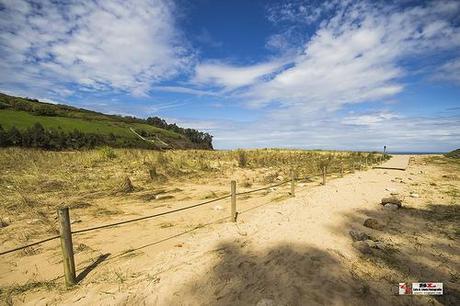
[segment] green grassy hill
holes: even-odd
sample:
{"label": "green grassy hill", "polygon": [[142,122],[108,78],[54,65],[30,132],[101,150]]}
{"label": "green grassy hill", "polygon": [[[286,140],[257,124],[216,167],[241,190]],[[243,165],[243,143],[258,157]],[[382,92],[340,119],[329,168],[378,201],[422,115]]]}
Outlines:
{"label": "green grassy hill", "polygon": [[[158,149],[184,149],[191,148],[212,149],[212,138],[209,134],[190,129],[184,129],[173,125],[169,125],[161,119],[152,120],[110,115],[65,105],[58,105],[41,102],[37,100],[10,96],[0,93],[0,117],[1,135],[0,145],[5,146],[13,145],[20,146],[44,147],[53,149],[60,149],[84,147],[92,147],[100,145],[108,145],[116,147],[136,147]],[[46,141],[42,139],[41,142],[53,142],[50,146],[37,145],[37,134],[45,133]],[[77,137],[84,139],[78,142],[89,143],[80,146],[68,140]],[[12,138],[18,137],[21,133],[20,139],[13,142]],[[158,121],[163,128],[155,126]],[[84,140],[88,138],[94,141]],[[59,145],[53,144],[59,141]]]}
{"label": "green grassy hill", "polygon": [[445,154],[446,157],[455,158],[459,158],[460,160],[460,149],[455,149],[457,150],[454,150],[450,152]]}

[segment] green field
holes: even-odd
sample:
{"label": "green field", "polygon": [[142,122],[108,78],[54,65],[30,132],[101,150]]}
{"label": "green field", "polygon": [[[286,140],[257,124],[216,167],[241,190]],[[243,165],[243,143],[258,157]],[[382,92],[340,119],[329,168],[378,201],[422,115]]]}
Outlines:
{"label": "green field", "polygon": [[129,129],[130,127],[139,130],[143,130],[157,135],[161,138],[166,138],[179,139],[184,137],[172,131],[168,131],[145,124],[137,123],[130,123],[101,120],[92,120],[53,116],[37,116],[27,112],[12,110],[0,110],[0,123],[3,128],[8,129],[14,126],[20,130],[28,128],[38,122],[47,129],[54,129],[61,130],[65,132],[70,132],[76,129],[84,133],[91,133],[107,135],[112,133],[116,136],[127,138],[138,138]]}
{"label": "green field", "polygon": [[197,130],[184,128],[168,123],[159,117],[137,118],[131,116],[111,115],[68,105],[41,102],[35,99],[10,96],[0,92],[0,125],[4,131],[0,131],[0,146],[14,146],[37,147],[52,149],[75,148],[91,147],[104,145],[112,145],[116,147],[129,147],[165,149],[182,149],[193,148],[212,149],[212,135]]}

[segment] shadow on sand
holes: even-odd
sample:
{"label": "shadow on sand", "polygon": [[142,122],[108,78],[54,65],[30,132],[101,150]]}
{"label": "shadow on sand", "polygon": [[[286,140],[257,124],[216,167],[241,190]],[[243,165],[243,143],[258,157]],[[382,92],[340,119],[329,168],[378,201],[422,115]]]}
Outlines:
{"label": "shadow on sand", "polygon": [[[442,282],[444,287],[444,296],[405,296],[405,301],[399,301],[405,306],[404,302],[416,305],[460,305],[460,246],[459,241],[460,204],[430,204],[420,208],[403,208],[396,211],[388,211],[380,207],[369,209],[363,209],[346,216],[346,222],[333,229],[336,233],[346,233],[346,229],[357,229],[370,235],[373,240],[382,241],[386,247],[382,250],[373,249],[372,254],[368,256],[362,256],[358,268],[363,275],[372,270],[373,277],[380,277],[389,287],[392,283],[405,282]],[[385,228],[381,231],[370,229],[363,226],[363,221],[367,218],[374,218],[385,224]],[[367,281],[372,281],[368,276]]]}
{"label": "shadow on sand", "polygon": [[[248,249],[239,244],[231,243],[223,243],[218,250],[219,262],[198,281],[183,284],[180,290],[180,297],[170,300],[171,305],[312,305],[367,305],[372,304],[376,296],[369,291],[368,285],[351,273],[342,265],[343,257],[335,253],[328,253],[315,248],[298,245],[280,245],[261,254],[254,254]],[[187,301],[183,301],[183,296],[187,296]]]}
{"label": "shadow on sand", "polygon": [[77,283],[81,282],[85,277],[99,265],[103,262],[111,255],[110,253],[106,253],[101,255],[92,263],[78,274],[76,278]]}
{"label": "shadow on sand", "polygon": [[[385,242],[385,250],[372,249],[372,255],[357,255],[351,262],[338,252],[330,249],[322,250],[302,244],[286,244],[255,253],[246,243],[222,243],[217,251],[218,261],[200,279],[181,284],[170,302],[173,305],[256,305],[260,306],[277,305],[459,305],[460,299],[459,288],[459,262],[458,227],[460,214],[459,205],[431,205],[426,209],[413,209],[407,208],[396,211],[389,211],[376,207],[345,216],[345,222],[334,226],[330,231],[346,235],[351,240],[347,231],[353,228],[368,233],[373,239]],[[415,282],[431,281],[444,283],[445,296],[397,296],[397,283],[402,282]],[[363,227],[363,220],[369,217],[376,218],[385,222],[386,226],[382,232]],[[431,235],[429,239],[424,239],[424,235]]]}

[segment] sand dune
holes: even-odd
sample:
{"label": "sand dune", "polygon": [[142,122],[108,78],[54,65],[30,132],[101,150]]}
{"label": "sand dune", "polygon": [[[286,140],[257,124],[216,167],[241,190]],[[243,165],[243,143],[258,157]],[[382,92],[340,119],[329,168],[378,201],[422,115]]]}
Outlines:
{"label": "sand dune", "polygon": [[[355,173],[312,188],[299,188],[295,198],[254,209],[240,216],[237,224],[228,223],[216,224],[176,240],[177,247],[147,256],[124,258],[108,262],[99,269],[126,274],[117,281],[106,275],[85,279],[78,288],[61,294],[45,294],[41,291],[28,294],[22,302],[30,304],[62,303],[80,305],[262,305],[401,305],[412,303],[419,305],[454,304],[459,295],[458,275],[460,258],[460,249],[448,235],[437,234],[438,226],[448,228],[452,226],[430,218],[430,209],[441,211],[452,209],[454,217],[459,205],[440,204],[435,209],[426,203],[448,202],[428,187],[432,179],[441,176],[440,170],[420,162],[420,157],[405,171],[374,169]],[[417,296],[403,297],[396,295],[397,282],[427,280],[444,282],[448,294],[439,298]],[[349,233],[351,229],[361,231],[385,245],[385,250],[373,249],[371,254],[362,254],[353,247]],[[392,191],[404,196],[404,208],[397,211],[385,210],[378,202]],[[364,220],[371,215],[386,226],[381,232],[362,226]],[[424,235],[424,239],[416,239],[416,231],[431,227],[431,232]],[[419,198],[409,196],[414,190],[419,194]],[[149,254],[148,246],[143,252]]]}

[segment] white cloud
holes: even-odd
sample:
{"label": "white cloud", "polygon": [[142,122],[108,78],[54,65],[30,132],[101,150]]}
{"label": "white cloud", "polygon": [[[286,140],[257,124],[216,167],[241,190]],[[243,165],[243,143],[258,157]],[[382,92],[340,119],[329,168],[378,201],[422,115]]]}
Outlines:
{"label": "white cloud", "polygon": [[460,58],[456,58],[446,63],[440,67],[438,71],[433,77],[438,80],[445,81],[449,81],[460,85]]}
{"label": "white cloud", "polygon": [[308,0],[310,1],[293,0],[295,1],[283,1],[272,6],[269,6],[267,10],[267,18],[272,22],[277,24],[285,22],[290,22],[312,24],[318,21],[324,14],[328,13],[342,3],[349,2],[344,0],[314,1]]}
{"label": "white cloud", "polygon": [[[379,6],[364,2],[349,5],[345,2],[337,10],[333,17],[322,22],[314,35],[305,45],[302,53],[292,59],[293,65],[266,82],[256,84],[246,93],[246,97],[252,99],[254,105],[265,105],[271,102],[278,102],[287,107],[304,107],[305,111],[323,109],[335,110],[348,103],[357,103],[371,101],[393,96],[403,90],[404,85],[400,80],[408,71],[400,63],[408,57],[447,49],[454,50],[460,46],[460,29],[447,22],[460,12],[460,4],[453,2],[434,2],[426,6],[410,7],[406,9]],[[296,16],[304,12],[310,14],[309,10],[298,9],[294,11]]]}
{"label": "white cloud", "polygon": [[277,60],[276,61],[249,66],[234,66],[218,62],[214,62],[202,63],[196,66],[195,71],[195,75],[192,81],[193,83],[200,84],[214,85],[225,88],[227,90],[237,89],[236,88],[253,84],[258,81],[262,80],[263,77],[271,74],[280,69],[285,64],[281,61]]}
{"label": "white cloud", "polygon": [[186,87],[178,86],[155,86],[151,88],[153,89],[151,90],[157,91],[186,94],[200,96],[217,96],[218,94],[214,92],[202,90],[194,89]]}
{"label": "white cloud", "polygon": [[2,0],[0,15],[0,53],[2,57],[0,84],[4,87],[15,88],[27,86],[35,90],[57,87],[65,90],[70,82],[91,90],[101,90],[110,89],[126,91],[138,95],[144,95],[150,88],[151,84],[170,78],[187,65],[191,58],[189,52],[184,46],[177,32],[173,15],[174,7],[169,1],[157,0],[117,1],[72,1],[59,4],[53,1],[43,1],[33,4],[23,0],[7,1]]}
{"label": "white cloud", "polygon": [[371,126],[376,125],[384,121],[397,118],[402,118],[402,116],[389,112],[380,112],[378,113],[367,114],[359,115],[351,115],[346,117],[342,119],[341,123],[344,124],[348,125],[352,125]]}
{"label": "white cloud", "polygon": [[[286,19],[299,20],[299,14],[313,14],[302,21],[308,24],[318,23],[318,28],[311,38],[304,32],[306,42],[297,54],[288,53],[287,65],[268,73],[271,77],[250,77],[243,79],[240,83],[225,79],[226,71],[249,71],[259,65],[237,66],[211,66],[215,70],[207,74],[203,80],[225,88],[230,84],[233,88],[245,85],[233,97],[257,107],[272,105],[269,109],[260,110],[264,115],[254,122],[229,122],[212,130],[217,148],[286,146],[304,148],[338,148],[379,149],[384,143],[396,150],[452,150],[460,141],[460,119],[458,115],[448,116],[434,115],[427,117],[414,116],[386,111],[351,114],[340,116],[339,110],[347,105],[375,101],[388,101],[405,88],[404,77],[412,73],[411,69],[421,69],[420,61],[415,66],[407,65],[408,60],[419,59],[445,51],[452,52],[460,48],[460,29],[454,21],[460,12],[460,3],[453,1],[437,1],[403,8],[362,1],[357,3],[345,2],[333,2],[325,10],[337,9],[331,18],[321,20],[323,14],[297,8],[294,13],[285,11]],[[268,47],[282,47],[292,45],[291,36],[283,40],[283,34],[269,37]],[[443,67],[444,73],[452,79],[458,69],[454,62]],[[236,79],[241,73],[234,73]]]}
{"label": "white cloud", "polygon": [[200,129],[205,126],[211,134],[215,135],[214,142],[216,148],[221,149],[241,147],[246,148],[281,147],[293,148],[314,149],[320,148],[329,149],[379,150],[386,144],[391,151],[431,151],[435,152],[452,150],[458,147],[460,140],[460,117],[459,113],[452,115],[442,115],[436,114],[424,117],[418,116],[407,117],[388,112],[386,118],[382,118],[377,115],[356,114],[353,122],[347,122],[337,114],[330,116],[318,115],[317,119],[308,121],[296,121],[290,124],[284,120],[277,120],[273,117],[265,117],[255,122],[218,121],[204,122],[195,122],[194,127]]}

